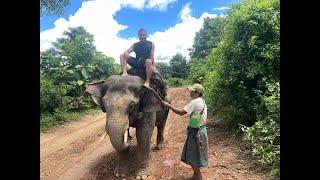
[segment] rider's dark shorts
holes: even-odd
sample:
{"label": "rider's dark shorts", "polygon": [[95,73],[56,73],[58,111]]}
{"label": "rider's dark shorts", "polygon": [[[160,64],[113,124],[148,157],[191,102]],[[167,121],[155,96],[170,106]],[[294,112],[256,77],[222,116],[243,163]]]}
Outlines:
{"label": "rider's dark shorts", "polygon": [[146,59],[139,59],[132,57],[130,57],[127,62],[132,68],[137,69],[145,70],[146,69],[145,65]]}

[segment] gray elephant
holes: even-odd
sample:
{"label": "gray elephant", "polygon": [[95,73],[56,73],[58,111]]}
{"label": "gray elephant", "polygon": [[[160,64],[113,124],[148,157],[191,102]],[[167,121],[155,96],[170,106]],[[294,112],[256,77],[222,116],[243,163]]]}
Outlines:
{"label": "gray elephant", "polygon": [[[115,148],[119,157],[119,162],[114,171],[114,175],[124,177],[129,171],[128,152],[129,140],[128,127],[136,127],[137,149],[137,162],[134,164],[138,166],[135,173],[137,179],[145,179],[149,174],[149,160],[150,142],[154,127],[157,126],[157,144],[156,148],[161,149],[164,145],[163,133],[169,110],[162,105],[160,96],[151,88],[143,87],[144,80],[137,76],[133,76],[129,75],[125,76],[118,75],[114,75],[105,80],[88,84],[86,86],[85,92],[90,94],[95,103],[106,113],[106,131],[114,148]],[[165,101],[169,102],[168,95]]]}

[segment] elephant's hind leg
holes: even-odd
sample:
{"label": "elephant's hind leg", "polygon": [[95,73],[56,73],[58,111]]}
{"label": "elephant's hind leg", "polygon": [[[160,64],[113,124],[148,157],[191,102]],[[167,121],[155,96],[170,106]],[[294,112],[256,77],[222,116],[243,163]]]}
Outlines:
{"label": "elephant's hind leg", "polygon": [[162,124],[157,125],[157,142],[156,149],[159,150],[164,148],[164,139],[163,134],[164,132],[165,122]]}
{"label": "elephant's hind leg", "polygon": [[159,116],[160,120],[159,118],[159,123],[157,125],[157,142],[156,149],[159,150],[164,148],[164,130],[165,126],[169,111],[168,110],[166,111],[160,112],[163,113]]}

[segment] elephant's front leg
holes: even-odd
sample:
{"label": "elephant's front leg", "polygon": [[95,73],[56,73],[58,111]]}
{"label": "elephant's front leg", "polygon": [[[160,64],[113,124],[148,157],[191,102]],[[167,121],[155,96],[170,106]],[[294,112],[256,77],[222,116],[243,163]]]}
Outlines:
{"label": "elephant's front leg", "polygon": [[119,157],[119,161],[117,166],[114,171],[114,175],[117,177],[125,177],[129,172],[130,170],[129,157],[130,159],[129,154],[129,148],[125,149],[127,150],[121,151],[117,151],[118,157]]}
{"label": "elephant's front leg", "polygon": [[136,179],[145,179],[150,173],[149,166],[149,162],[150,144],[151,138],[155,124],[156,118],[156,113],[154,112],[144,112],[144,118],[139,123],[136,128],[137,146],[137,163],[138,167],[136,170]]}

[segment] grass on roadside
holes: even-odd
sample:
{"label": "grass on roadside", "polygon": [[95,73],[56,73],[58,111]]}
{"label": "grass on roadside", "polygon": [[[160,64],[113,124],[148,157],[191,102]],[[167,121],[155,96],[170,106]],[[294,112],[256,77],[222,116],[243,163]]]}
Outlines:
{"label": "grass on roadside", "polygon": [[95,109],[88,109],[84,111],[80,112],[56,112],[53,114],[41,114],[40,119],[40,130],[41,132],[45,132],[52,129],[53,128],[63,124],[66,122],[72,121],[76,121],[80,119],[80,118],[84,116],[82,115],[97,114],[101,112],[101,110],[97,108]]}

